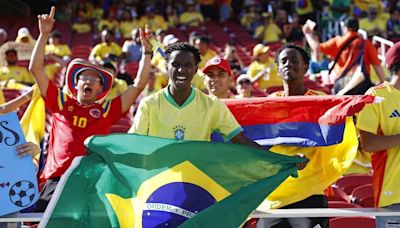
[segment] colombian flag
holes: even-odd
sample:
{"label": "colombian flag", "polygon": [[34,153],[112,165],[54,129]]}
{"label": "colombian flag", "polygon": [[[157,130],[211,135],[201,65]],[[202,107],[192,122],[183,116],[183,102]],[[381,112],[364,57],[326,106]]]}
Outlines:
{"label": "colombian flag", "polygon": [[244,128],[246,136],[269,148],[273,152],[286,155],[304,154],[310,161],[306,168],[299,172],[299,178],[289,178],[273,192],[268,197],[261,207],[268,208],[279,208],[304,199],[315,194],[322,194],[324,190],[342,176],[351,165],[357,153],[358,140],[352,117],[363,108],[365,104],[374,102],[374,96],[300,96],[295,97],[261,98],[257,99],[225,100],[225,102],[238,121]]}
{"label": "colombian flag", "polygon": [[246,146],[233,144],[187,141],[181,141],[129,134],[114,134],[106,136],[97,136],[87,139],[86,146],[93,154],[76,159],[61,179],[39,226],[40,227],[130,227],[239,227],[252,211],[275,189],[289,176],[297,176],[296,162],[305,162],[303,158],[285,156]]}

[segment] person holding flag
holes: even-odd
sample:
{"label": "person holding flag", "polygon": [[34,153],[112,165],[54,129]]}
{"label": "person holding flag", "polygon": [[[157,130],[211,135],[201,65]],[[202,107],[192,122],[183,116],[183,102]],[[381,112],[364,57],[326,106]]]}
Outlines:
{"label": "person holding flag", "polygon": [[[165,52],[166,56],[167,68],[170,78],[170,84],[162,90],[154,94],[143,99],[139,105],[132,127],[128,132],[137,134],[182,140],[210,141],[212,132],[217,131],[223,135],[225,141],[241,144],[263,149],[260,145],[249,139],[244,135],[243,130],[224,103],[214,96],[208,96],[196,88],[192,87],[191,82],[198,69],[198,65],[201,59],[198,49],[187,43],[178,42],[167,47]],[[229,64],[223,64],[227,61],[216,61],[212,60],[202,72],[207,73],[211,66],[216,67],[225,73],[230,72],[230,68]],[[298,169],[303,169],[308,163],[297,163]]]}
{"label": "person holding flag", "polygon": [[139,68],[138,75],[134,84],[130,86],[126,92],[112,100],[104,101],[104,100],[112,85],[113,74],[106,69],[93,65],[82,59],[75,59],[70,62],[67,68],[66,75],[66,84],[72,96],[65,94],[61,89],[56,87],[48,78],[44,71],[44,54],[47,41],[53,28],[54,22],[55,7],[51,7],[50,14],[38,15],[39,28],[40,34],[34,48],[31,61],[29,67],[34,76],[46,105],[52,114],[52,131],[50,135],[48,154],[45,167],[40,176],[40,180],[44,185],[38,204],[37,211],[44,211],[60,178],[68,168],[75,157],[85,155],[85,148],[83,143],[86,138],[95,134],[107,134],[112,124],[119,120],[129,109],[141,92],[146,86],[150,69],[150,58],[152,54],[152,46],[142,30],[140,32],[143,54]]}

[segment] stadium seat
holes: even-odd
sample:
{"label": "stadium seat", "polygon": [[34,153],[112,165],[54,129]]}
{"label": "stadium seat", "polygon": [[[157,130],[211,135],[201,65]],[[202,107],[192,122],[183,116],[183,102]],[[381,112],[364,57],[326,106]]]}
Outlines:
{"label": "stadium seat", "polygon": [[333,194],[332,196],[328,196],[328,201],[340,201],[350,203],[351,200],[349,196],[341,189],[336,186],[332,186]]}
{"label": "stadium seat", "polygon": [[367,184],[355,188],[352,192],[352,198],[353,202],[363,207],[374,207],[374,197],[372,184]]}
{"label": "stadium seat", "polygon": [[367,184],[371,184],[372,182],[372,176],[367,174],[351,174],[353,175],[349,175],[341,177],[340,179],[336,181],[335,185],[342,189],[346,194],[351,195],[352,192],[356,187]]}
{"label": "stadium seat", "polygon": [[137,62],[130,62],[126,64],[126,72],[131,75],[133,76],[134,79],[136,77],[139,66],[139,63]]}
{"label": "stadium seat", "polygon": [[335,218],[331,218],[329,221],[329,227],[332,228],[375,228],[375,219],[370,217],[339,217]]}
{"label": "stadium seat", "polygon": [[91,51],[92,47],[88,45],[76,45],[74,46],[73,46],[71,51],[72,53],[72,58],[79,58],[88,59],[89,56]]}
{"label": "stadium seat", "polygon": [[361,208],[361,206],[359,206],[359,205],[346,202],[342,201],[328,201],[328,207],[331,208]]}

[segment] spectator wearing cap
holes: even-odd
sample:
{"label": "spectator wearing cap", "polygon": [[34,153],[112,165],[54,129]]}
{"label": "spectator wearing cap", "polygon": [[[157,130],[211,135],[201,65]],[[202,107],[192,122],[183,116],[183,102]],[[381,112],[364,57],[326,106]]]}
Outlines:
{"label": "spectator wearing cap", "polygon": [[119,30],[119,32],[124,39],[128,39],[131,38],[131,32],[139,26],[139,21],[135,18],[134,18],[132,14],[131,9],[127,8],[122,11],[122,13],[121,20],[120,20],[118,28]]}
{"label": "spectator wearing cap", "polygon": [[7,40],[8,35],[6,30],[2,28],[0,28],[0,46],[1,48],[2,44],[6,42]]}
{"label": "spectator wearing cap", "polygon": [[263,24],[257,27],[254,34],[254,38],[255,38],[267,44],[276,42],[280,41],[283,37],[283,32],[271,18],[271,14],[267,12],[263,12],[262,15],[263,20]]}
{"label": "spectator wearing cap", "polygon": [[380,36],[382,36],[386,37],[386,20],[382,20],[378,15],[377,9],[374,7],[369,8],[369,9],[367,13],[367,17],[360,19],[359,23],[359,27],[367,32],[368,36],[371,37],[375,35]]}
{"label": "spectator wearing cap", "polygon": [[[368,90],[365,94],[383,98],[381,102],[367,105],[364,108],[358,115],[356,125],[359,131],[362,148],[366,151],[371,152],[371,161],[373,169],[373,183],[375,207],[394,209],[400,209],[400,187],[399,183],[400,174],[399,170],[400,152],[400,105],[399,101],[400,97],[400,42],[398,42],[387,51],[386,56],[386,65],[390,72],[392,78],[390,82],[385,82]],[[389,227],[395,224],[400,224],[400,217],[380,217],[376,216],[376,227],[381,228]]]}
{"label": "spectator wearing cap", "polygon": [[51,77],[49,78],[54,78],[55,74],[61,70],[62,68],[66,66],[70,59],[71,51],[68,45],[64,44],[61,43],[61,36],[60,32],[56,31],[53,31],[50,36],[48,42],[45,49],[45,53],[47,60],[51,60],[51,63],[45,66],[45,70],[47,75]]}
{"label": "spectator wearing cap", "polygon": [[271,87],[281,86],[283,81],[279,78],[276,63],[274,62],[274,58],[270,56],[269,51],[269,47],[262,44],[257,44],[253,49],[253,62],[249,65],[247,73],[251,78],[253,83],[257,83],[259,85],[255,86],[262,90],[266,90]]}
{"label": "spectator wearing cap", "polygon": [[[364,40],[362,36],[357,32],[359,28],[358,20],[354,18],[348,18],[344,24],[344,36],[337,36],[325,42],[321,43],[313,35],[313,29],[310,24],[305,24],[303,27],[303,32],[309,45],[314,52],[320,52],[337,60],[331,73],[329,76],[335,83],[333,90],[333,94],[345,94],[349,95],[360,94],[364,94],[371,83],[370,72],[370,67],[373,66],[379,78],[379,82],[383,82],[385,79],[385,75],[379,59],[378,58],[377,51],[369,39]],[[360,55],[364,55],[362,61],[363,65],[360,64]],[[357,81],[363,81],[360,83]]]}
{"label": "spectator wearing cap", "polygon": [[211,42],[209,38],[205,36],[200,36],[202,37],[198,37],[195,41],[195,46],[200,52],[201,57],[201,61],[199,64],[199,68],[201,69],[205,67],[205,63],[210,59],[218,55],[217,54],[217,53],[209,47]]}
{"label": "spectator wearing cap", "polygon": [[15,42],[20,43],[26,43],[34,45],[36,41],[32,36],[30,33],[29,29],[25,27],[23,27],[18,30],[17,38],[16,36]]}
{"label": "spectator wearing cap", "polygon": [[124,42],[122,48],[122,53],[123,59],[124,59],[128,62],[139,62],[141,58],[142,48],[141,44],[140,43],[140,38],[139,29],[133,29],[131,32],[131,39]]}
{"label": "spectator wearing cap", "polygon": [[182,13],[179,17],[179,22],[182,26],[189,27],[197,27],[203,23],[204,21],[203,15],[198,11],[196,10],[196,6],[194,2],[195,1],[187,1],[186,6],[186,11]]}
{"label": "spectator wearing cap", "polygon": [[38,17],[40,34],[33,53],[29,68],[32,72],[35,78],[46,105],[52,115],[52,131],[50,135],[50,142],[45,167],[40,177],[40,181],[45,184],[38,203],[37,211],[43,211],[47,205],[61,176],[68,168],[75,157],[86,155],[85,148],[83,143],[86,138],[95,134],[107,134],[112,124],[119,120],[130,108],[147,83],[150,67],[150,57],[152,53],[152,46],[142,31],[141,38],[143,55],[136,79],[134,85],[129,86],[127,90],[121,95],[112,100],[104,100],[112,85],[113,79],[113,73],[106,69],[92,64],[82,59],[75,59],[70,62],[66,71],[66,83],[71,95],[66,94],[49,80],[43,69],[45,46],[54,24],[54,19],[55,9],[53,6],[49,15],[45,14]]}
{"label": "spectator wearing cap", "polygon": [[145,15],[142,16],[139,21],[139,26],[144,29],[147,24],[153,32],[156,32],[158,28],[159,29],[166,30],[168,29],[168,25],[163,16],[157,14],[156,9],[154,6],[150,5],[146,7],[146,11]]}
{"label": "spectator wearing cap", "polygon": [[[5,59],[8,65],[1,67],[0,77],[0,81],[6,81],[6,87],[10,88],[21,89],[25,87],[25,85],[31,85],[35,83],[35,81],[28,69],[25,67],[19,66],[17,65],[18,59],[18,54],[16,50],[14,49],[8,49],[5,53]],[[22,83],[24,85],[22,85],[18,83]]]}
{"label": "spectator wearing cap", "polygon": [[236,94],[235,98],[249,98],[254,96],[252,94],[253,90],[253,86],[251,80],[251,78],[246,74],[242,74],[237,78],[236,82],[236,86],[237,96]]}
{"label": "spectator wearing cap", "polygon": [[93,63],[99,64],[101,65],[108,61],[116,61],[122,54],[122,48],[115,42],[114,41],[114,33],[112,30],[104,29],[101,34],[101,38],[102,42],[94,46],[89,56],[89,61]]}
{"label": "spectator wearing cap", "polygon": [[111,87],[105,99],[106,100],[111,100],[119,96],[125,92],[128,88],[128,84],[124,80],[120,79],[117,77],[119,73],[118,68],[118,66],[116,62],[107,62],[103,64],[103,67],[107,69],[112,72],[113,78],[113,82]]}
{"label": "spectator wearing cap", "polygon": [[230,90],[230,85],[232,80],[231,69],[230,65],[228,61],[217,56],[207,61],[205,66],[202,70],[205,76],[205,82],[207,90],[210,96],[214,96],[221,99],[234,98],[234,96]]}

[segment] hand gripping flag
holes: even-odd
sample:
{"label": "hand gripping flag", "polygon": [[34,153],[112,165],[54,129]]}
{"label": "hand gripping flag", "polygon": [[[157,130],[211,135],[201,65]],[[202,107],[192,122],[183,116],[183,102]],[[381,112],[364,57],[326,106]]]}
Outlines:
{"label": "hand gripping flag", "polygon": [[294,179],[290,177],[268,196],[262,207],[267,208],[279,208],[304,199],[315,194],[322,194],[324,190],[342,176],[352,163],[356,155],[358,146],[358,140],[352,117],[363,108],[365,104],[374,102],[374,96],[301,96],[297,97],[289,97],[231,100],[225,100],[225,102],[238,121],[243,126],[246,136],[269,148],[273,152],[288,155],[303,154],[311,160],[304,170],[299,171],[299,177]]}
{"label": "hand gripping flag", "polygon": [[305,162],[303,158],[280,155],[242,145],[218,143],[188,141],[179,143],[174,140],[128,134],[114,134],[107,136],[95,136],[86,140],[86,146],[93,154],[76,159],[61,180],[45,213],[39,227],[178,227],[237,227],[245,221],[247,217],[265,198],[272,191],[289,176],[297,176],[296,162]]}

